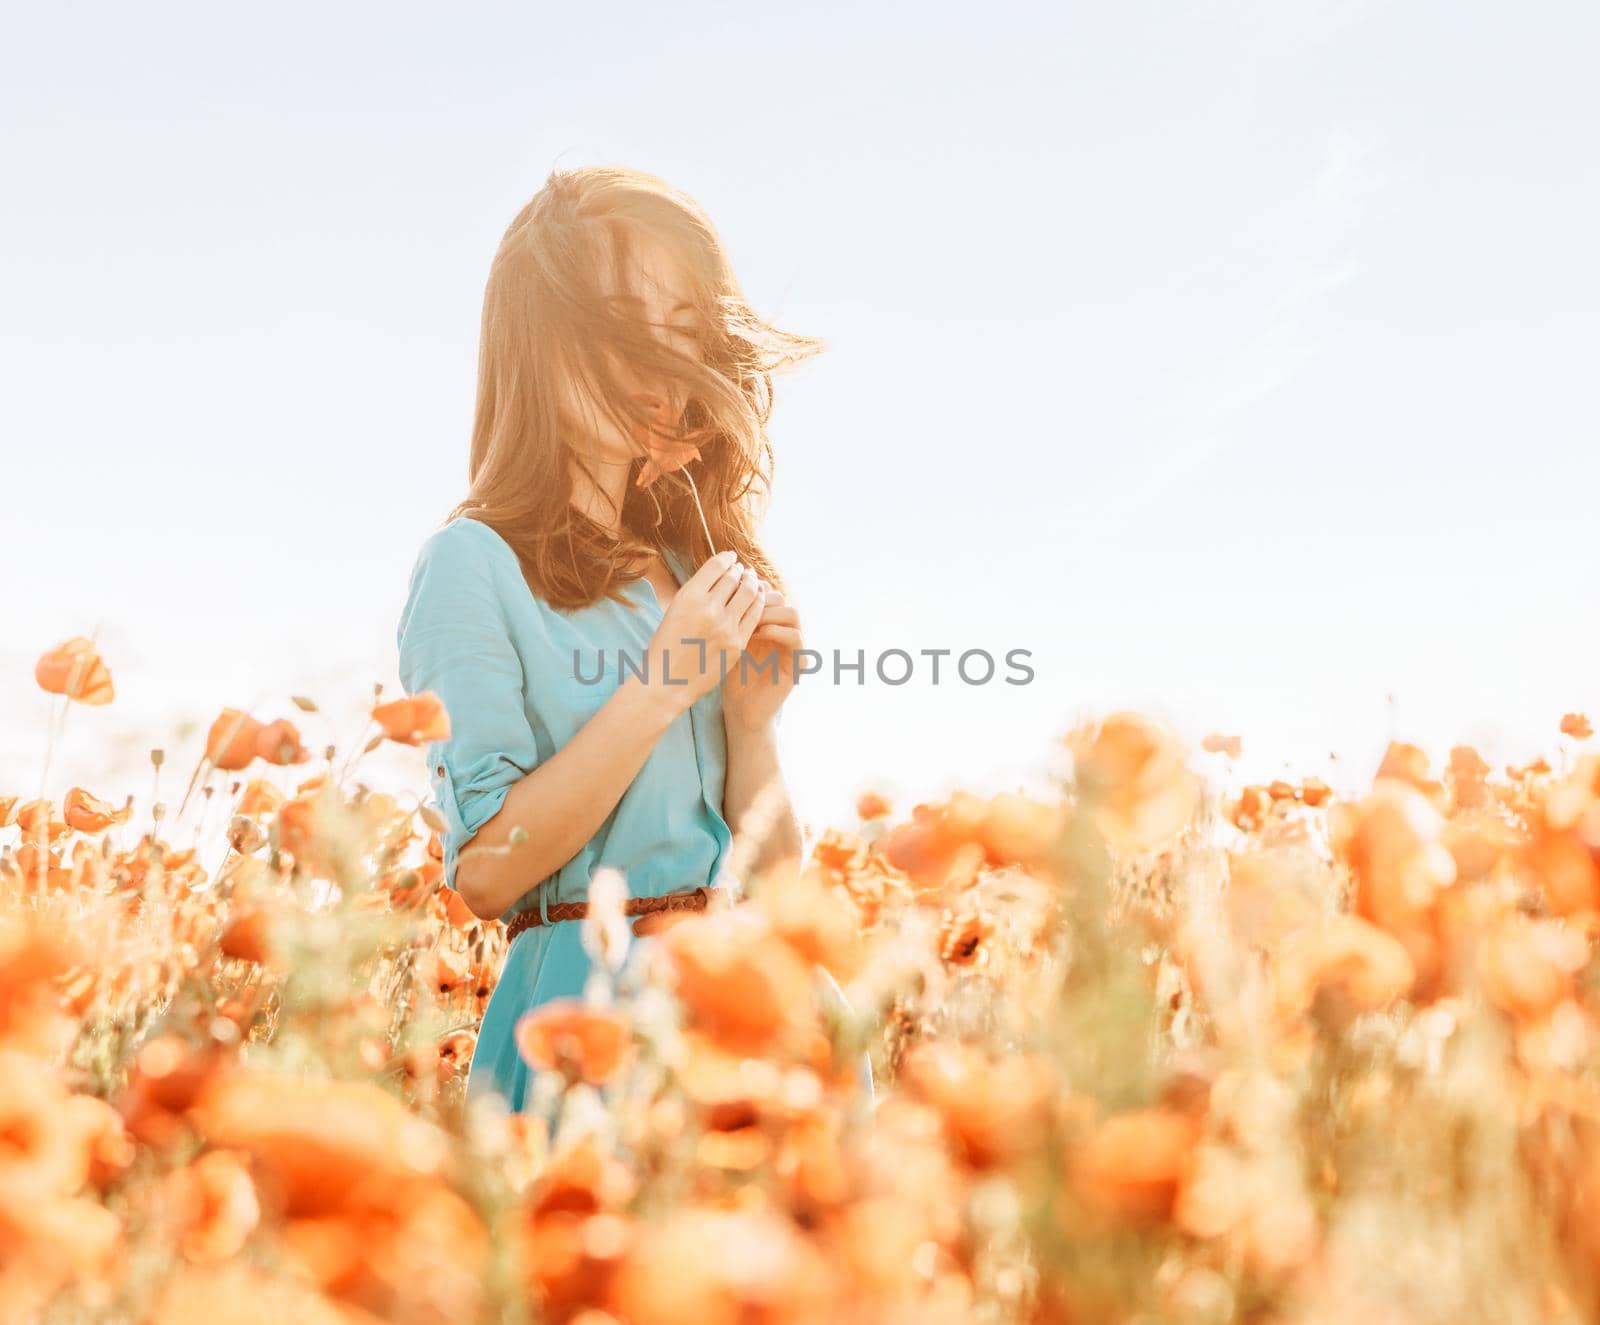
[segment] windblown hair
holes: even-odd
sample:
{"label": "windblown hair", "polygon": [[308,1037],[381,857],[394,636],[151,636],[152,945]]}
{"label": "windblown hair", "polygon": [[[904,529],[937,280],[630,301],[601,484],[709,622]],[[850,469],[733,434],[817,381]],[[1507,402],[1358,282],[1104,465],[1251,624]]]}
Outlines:
{"label": "windblown hair", "polygon": [[[757,525],[771,491],[773,456],[766,429],[773,405],[771,374],[825,349],[824,341],[779,330],[750,309],[711,221],[695,201],[652,174],[620,166],[555,171],[509,226],[492,263],[484,300],[468,496],[448,516],[468,515],[493,527],[517,553],[531,588],[554,607],[568,611],[608,596],[622,601],[622,587],[643,574],[651,548],[674,550],[695,567],[714,552],[731,548],[773,586],[784,586],[757,541]],[[571,462],[586,466],[584,438],[561,405],[564,382],[625,428],[652,418],[613,371],[620,362],[642,382],[674,385],[685,407],[678,437],[700,448],[700,459],[689,463],[714,548],[709,550],[684,472],[669,472],[644,489],[634,485],[644,451],[629,469],[619,536],[572,506]],[[601,282],[605,272],[629,272],[633,244],[644,235],[676,257],[707,335],[701,363],[658,338],[635,307],[609,297]]]}

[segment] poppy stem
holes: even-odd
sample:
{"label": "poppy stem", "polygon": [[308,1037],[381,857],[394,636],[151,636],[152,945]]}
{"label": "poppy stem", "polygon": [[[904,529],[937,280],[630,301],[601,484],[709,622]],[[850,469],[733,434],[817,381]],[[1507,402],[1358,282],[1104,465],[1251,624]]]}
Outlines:
{"label": "poppy stem", "polygon": [[717,551],[715,543],[711,536],[708,524],[699,497],[697,487],[686,465],[680,471],[688,482],[691,490],[691,494],[707,540],[709,551],[708,556],[714,556]]}

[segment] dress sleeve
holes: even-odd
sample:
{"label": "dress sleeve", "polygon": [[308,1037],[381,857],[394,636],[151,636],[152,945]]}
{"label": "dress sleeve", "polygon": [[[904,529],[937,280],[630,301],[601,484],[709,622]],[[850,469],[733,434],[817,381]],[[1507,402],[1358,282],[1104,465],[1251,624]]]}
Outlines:
{"label": "dress sleeve", "polygon": [[430,691],[439,697],[450,719],[450,737],[424,746],[433,793],[448,828],[442,835],[444,881],[454,888],[458,855],[480,828],[500,810],[511,787],[539,763],[538,747],[525,709],[523,666],[511,639],[502,597],[497,590],[492,551],[466,523],[448,525],[427,538],[415,562],[397,633],[400,678],[407,695]]}

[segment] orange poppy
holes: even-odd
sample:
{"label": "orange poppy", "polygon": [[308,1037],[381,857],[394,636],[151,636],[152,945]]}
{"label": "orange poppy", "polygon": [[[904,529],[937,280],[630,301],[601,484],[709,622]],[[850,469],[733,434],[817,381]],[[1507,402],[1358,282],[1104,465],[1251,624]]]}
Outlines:
{"label": "orange poppy", "polygon": [[1456,805],[1461,808],[1474,808],[1482,805],[1487,799],[1486,780],[1490,770],[1488,765],[1472,746],[1455,746],[1450,750],[1448,776]]}
{"label": "orange poppy", "polygon": [[219,1150],[205,1153],[190,1164],[169,1174],[165,1182],[165,1195],[178,1232],[178,1248],[188,1260],[199,1263],[224,1262],[240,1250],[259,1222],[260,1212],[255,1186],[245,1162],[234,1152]]}
{"label": "orange poppy", "polygon": [[1143,715],[1118,711],[1099,723],[1077,728],[1065,739],[1074,759],[1076,781],[1102,834],[1114,846],[1136,850],[1149,849],[1182,830],[1199,806],[1200,782],[1184,761],[1182,748],[1171,732]]}
{"label": "orange poppy", "polygon": [[1587,740],[1593,733],[1593,728],[1587,717],[1581,713],[1569,713],[1562,716],[1560,727],[1562,733],[1579,740]]}
{"label": "orange poppy", "polygon": [[974,811],[973,798],[959,793],[944,804],[920,804],[913,807],[911,820],[898,825],[883,836],[880,847],[883,856],[894,868],[903,872],[917,889],[926,892],[957,892],[972,886],[987,861],[987,850],[977,836],[982,820],[982,810]]}
{"label": "orange poppy", "polygon": [[805,961],[770,929],[766,920],[751,907],[693,916],[674,926],[662,939],[675,971],[678,994],[693,1022],[730,1048],[759,1055],[814,1018],[810,969]]}
{"label": "orange poppy", "polygon": [[136,1155],[136,1148],[128,1134],[121,1115],[111,1104],[95,1096],[74,1095],[68,1103],[75,1123],[80,1126],[89,1149],[90,1161],[90,1180],[94,1187],[102,1190],[122,1177],[131,1166]]}
{"label": "orange poppy", "polygon": [[942,959],[953,965],[981,965],[987,958],[986,941],[993,935],[995,927],[993,919],[988,912],[969,907],[957,912],[947,912],[938,937],[939,952]]}
{"label": "orange poppy", "polygon": [[1417,978],[1417,969],[1406,946],[1397,938],[1356,915],[1336,915],[1308,926],[1279,947],[1275,961],[1276,991],[1280,1010],[1291,1016],[1309,1010],[1320,989],[1336,990],[1356,1012],[1383,1009],[1410,991]]}
{"label": "orange poppy", "polygon": [[35,665],[35,678],[40,687],[49,693],[60,694],[82,703],[96,706],[108,704],[114,699],[114,688],[108,668],[91,640],[83,637],[74,637],[57,646],[42,656]]}
{"label": "orange poppy", "polygon": [[76,942],[40,920],[0,914],[0,1044],[46,1057],[53,1056],[61,1047],[62,1038],[71,1032],[73,1023],[62,1011],[58,983],[71,972],[82,957]]}
{"label": "orange poppy", "polygon": [[447,1138],[437,1127],[412,1113],[401,1100],[370,1082],[343,1082],[236,1068],[208,1081],[189,1115],[203,1135],[218,1146],[242,1151],[259,1161],[291,1218],[343,1209],[356,1186],[367,1182],[372,1188],[442,1175],[451,1161]]}
{"label": "orange poppy", "polygon": [[275,812],[285,801],[284,793],[267,781],[257,778],[250,781],[242,791],[235,808],[237,814],[251,818],[259,818]]}
{"label": "orange poppy", "polygon": [[1397,934],[1412,929],[1432,907],[1438,890],[1455,882],[1455,862],[1442,840],[1443,820],[1428,798],[1410,781],[1386,776],[1377,779],[1370,797],[1354,805],[1337,805],[1330,813],[1329,834],[1336,853],[1349,865],[1357,881],[1355,908],[1364,917]]}
{"label": "orange poppy", "polygon": [[219,939],[219,949],[225,956],[257,964],[276,965],[280,961],[270,940],[273,917],[268,907],[246,903],[238,908]]}
{"label": "orange poppy", "polygon": [[74,787],[69,790],[63,802],[64,821],[72,828],[87,834],[99,833],[113,825],[124,822],[131,816],[132,808],[130,803],[118,810],[80,787]]}
{"label": "orange poppy", "polygon": [[291,1320],[298,1325],[357,1325],[357,1318],[308,1286],[293,1279],[273,1277],[241,1260],[214,1265],[184,1266],[165,1280],[144,1325],[273,1325]]}
{"label": "orange poppy", "polygon": [[1243,832],[1250,832],[1261,828],[1266,822],[1272,810],[1274,803],[1265,788],[1253,785],[1244,787],[1237,798],[1229,805],[1228,816],[1231,822]]}
{"label": "orange poppy", "polygon": [[217,769],[225,771],[238,771],[247,767],[258,754],[257,741],[263,730],[263,725],[244,712],[230,708],[225,708],[209,729],[204,753]]}
{"label": "orange poppy", "polygon": [[1589,943],[1583,934],[1553,920],[1530,920],[1517,916],[1508,918],[1485,939],[1478,953],[1477,968],[1487,1000],[1516,1019],[1530,1021],[1546,1016],[1573,992],[1573,976],[1589,961]]}
{"label": "orange poppy", "polygon": [[699,448],[691,443],[674,441],[658,437],[644,444],[647,459],[635,481],[635,486],[645,489],[667,473],[678,470],[691,461],[696,461],[701,458]]}
{"label": "orange poppy", "polygon": [[378,723],[387,738],[398,743],[414,746],[448,739],[451,730],[448,715],[439,696],[432,692],[424,692],[375,706],[371,711],[371,718]]}
{"label": "orange poppy", "polygon": [[859,795],[856,802],[856,813],[861,820],[870,821],[886,817],[892,810],[891,802],[883,795],[875,791],[866,791]]}
{"label": "orange poppy", "polygon": [[1314,777],[1303,780],[1299,790],[1299,797],[1302,803],[1311,807],[1317,807],[1327,802],[1332,794],[1331,788],[1324,782]]}
{"label": "orange poppy", "polygon": [[5,1137],[5,1186],[12,1199],[41,1201],[75,1195],[88,1183],[91,1173],[90,1135],[81,1115],[74,1115],[66,1089],[39,1061],[12,1048],[0,1048],[0,1078],[8,1084],[0,1094],[0,1135]]}
{"label": "orange poppy", "polygon": [[465,955],[446,948],[436,948],[421,954],[416,965],[416,978],[418,983],[430,989],[436,997],[447,1000],[468,982],[468,960]]}
{"label": "orange poppy", "polygon": [[555,999],[521,1018],[514,1032],[520,1055],[534,1068],[561,1072],[571,1080],[579,1079],[597,1087],[615,1078],[630,1061],[633,1047],[630,1024],[612,1012],[590,1006],[575,998]]}
{"label": "orange poppy", "polygon": [[1174,1110],[1157,1107],[1115,1114],[1094,1128],[1087,1142],[1074,1149],[1069,1160],[1073,1189],[1090,1210],[1120,1221],[1135,1223],[1157,1221],[1168,1218],[1180,1188],[1194,1161],[1199,1129],[1193,1118]]}
{"label": "orange poppy", "polygon": [[311,757],[301,744],[298,730],[287,719],[278,719],[273,722],[260,726],[255,735],[255,753],[267,763],[283,766],[305,762]]}
{"label": "orange poppy", "polygon": [[146,1145],[163,1148],[187,1136],[186,1112],[199,1098],[221,1063],[221,1049],[213,1043],[202,1051],[194,1050],[175,1034],[165,1034],[148,1041],[135,1056],[133,1070],[121,1100],[121,1110],[129,1132]]}
{"label": "orange poppy", "polygon": [[774,932],[805,958],[824,967],[840,979],[849,979],[859,970],[865,958],[860,911],[846,889],[826,881],[818,870],[796,873],[793,861],[765,872],[761,883],[760,904],[769,917]]}
{"label": "orange poppy", "polygon": [[954,1041],[924,1041],[913,1048],[902,1065],[901,1078],[910,1090],[933,1106],[943,1119],[945,1131],[967,1164],[978,1170],[1002,1165],[1029,1153],[1043,1138],[1053,1081],[1044,1060],[1024,1053],[995,1058],[977,1048]]}
{"label": "orange poppy", "polygon": [[643,1230],[617,1270],[608,1306],[617,1317],[639,1325],[737,1325],[741,1322],[783,1322],[787,1325],[822,1325],[845,1318],[837,1272],[818,1246],[788,1219],[770,1210],[728,1211],[689,1208],[674,1212],[672,1218]]}
{"label": "orange poppy", "polygon": [[1428,756],[1421,748],[1405,742],[1390,741],[1374,779],[1390,778],[1408,783],[1420,792],[1439,809],[1444,809],[1444,791],[1442,783],[1430,777]]}
{"label": "orange poppy", "polygon": [[542,1305],[548,1319],[578,1321],[588,1317],[582,1309],[606,1298],[616,1269],[631,1240],[631,1225],[627,1219],[613,1213],[558,1210],[526,1217],[519,1227],[523,1266],[531,1292]]}

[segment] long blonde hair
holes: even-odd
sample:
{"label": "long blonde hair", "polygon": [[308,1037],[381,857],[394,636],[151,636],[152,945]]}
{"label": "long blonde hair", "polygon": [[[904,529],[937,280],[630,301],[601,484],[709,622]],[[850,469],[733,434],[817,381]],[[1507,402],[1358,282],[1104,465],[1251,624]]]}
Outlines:
{"label": "long blonde hair", "polygon": [[[633,486],[643,453],[630,469],[619,536],[573,507],[569,462],[574,452],[558,405],[563,382],[581,389],[620,425],[651,420],[610,367],[620,361],[647,381],[673,383],[685,405],[682,436],[701,449],[691,469],[710,537],[780,589],[784,584],[758,544],[755,530],[771,489],[773,455],[766,429],[773,405],[771,374],[825,348],[824,341],[779,330],[750,309],[711,221],[695,201],[650,173],[613,166],[555,171],[511,223],[493,260],[484,299],[468,495],[449,515],[469,515],[493,527],[518,554],[531,589],[563,611],[609,596],[620,600],[622,586],[642,574],[651,549],[672,549],[696,566],[710,554],[690,486],[681,472],[670,472],[646,489]],[[678,260],[706,334],[701,363],[663,343],[629,307],[608,298],[599,281],[608,264],[624,271],[639,236],[658,242]]]}

